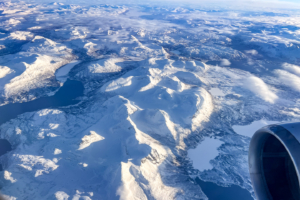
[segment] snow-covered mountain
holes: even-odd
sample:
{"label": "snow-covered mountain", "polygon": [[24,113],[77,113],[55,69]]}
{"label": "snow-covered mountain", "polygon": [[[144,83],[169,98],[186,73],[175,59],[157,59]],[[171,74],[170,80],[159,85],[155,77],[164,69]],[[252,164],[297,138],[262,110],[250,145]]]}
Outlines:
{"label": "snow-covered mountain", "polygon": [[195,181],[195,177],[224,186],[236,185],[247,190],[254,196],[248,172],[248,146],[252,135],[237,127],[255,123],[264,124],[275,122],[300,121],[300,13],[294,10],[274,10],[266,12],[253,12],[225,9],[219,10],[185,7],[142,5],[117,5],[96,4],[92,5],[53,3],[38,3],[5,1],[0,3],[0,106],[26,102],[55,95],[68,79],[79,81],[84,85],[84,96],[78,98],[79,104],[56,108],[50,108],[24,113],[0,126],[0,138],[10,141],[13,150],[1,156],[0,161],[4,171],[0,171],[0,191],[9,199],[200,199],[209,199]]}

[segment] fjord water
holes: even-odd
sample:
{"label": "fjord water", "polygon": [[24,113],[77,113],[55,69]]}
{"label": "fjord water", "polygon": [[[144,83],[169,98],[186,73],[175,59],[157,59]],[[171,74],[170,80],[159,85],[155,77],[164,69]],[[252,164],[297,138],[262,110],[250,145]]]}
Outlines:
{"label": "fjord water", "polygon": [[[50,108],[55,108],[65,106],[73,105],[79,103],[79,100],[73,100],[83,95],[84,88],[82,83],[78,81],[71,80],[67,80],[63,86],[53,96],[43,97],[29,102],[8,104],[0,107],[0,125],[10,120],[15,118],[19,115],[27,112],[31,112],[43,109]],[[11,145],[8,141],[4,139],[0,139],[0,157],[12,149]],[[0,171],[2,171],[2,167],[0,163]]]}
{"label": "fjord water", "polygon": [[31,112],[47,108],[55,108],[63,106],[73,105],[79,103],[79,100],[74,100],[74,99],[83,95],[83,92],[84,88],[82,83],[78,81],[71,80],[67,80],[65,83],[58,91],[55,95],[51,96],[43,97],[29,102],[8,104],[3,106],[0,106],[0,125],[8,121],[17,117],[17,116],[26,112]]}
{"label": "fjord water", "polygon": [[210,200],[218,200],[222,199],[227,200],[253,200],[253,199],[250,194],[247,190],[242,188],[238,186],[233,185],[229,187],[223,187],[211,182],[207,182],[203,181],[198,178],[196,178],[197,185],[198,184],[201,188],[202,190],[208,198]]}
{"label": "fjord water", "polygon": [[[4,155],[6,152],[7,154],[7,152],[12,150],[11,145],[8,141],[4,139],[0,139],[0,156]],[[2,166],[0,163],[0,171],[2,171]]]}

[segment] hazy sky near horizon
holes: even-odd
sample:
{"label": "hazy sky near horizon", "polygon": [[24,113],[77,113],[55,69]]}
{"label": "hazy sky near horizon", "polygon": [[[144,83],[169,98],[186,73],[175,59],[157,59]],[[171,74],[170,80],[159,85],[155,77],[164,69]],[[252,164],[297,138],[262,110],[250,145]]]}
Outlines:
{"label": "hazy sky near horizon", "polygon": [[[210,8],[220,8],[246,10],[253,10],[262,11],[270,9],[294,9],[292,10],[300,9],[300,0],[145,0],[87,0],[31,0],[22,0],[26,2],[42,3],[59,2],[67,4],[87,4],[91,5],[104,4],[117,4],[124,5],[128,4],[149,5],[154,5],[185,6],[194,6]],[[11,0],[15,2],[19,2],[19,0]]]}

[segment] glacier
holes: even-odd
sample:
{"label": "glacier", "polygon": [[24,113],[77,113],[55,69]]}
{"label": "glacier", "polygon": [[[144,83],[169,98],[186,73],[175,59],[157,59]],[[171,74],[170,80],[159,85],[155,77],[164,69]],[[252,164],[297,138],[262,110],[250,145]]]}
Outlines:
{"label": "glacier", "polygon": [[[115,4],[55,2],[14,1],[4,0],[0,5],[0,108],[9,105],[24,104],[60,94],[60,90],[71,80],[80,82],[84,88],[83,95],[78,96],[74,104],[22,112],[16,117],[0,125],[0,139],[6,139],[12,146],[12,150],[0,156],[0,163],[3,169],[0,173],[0,191],[7,199],[86,199],[209,199],[198,183],[197,179],[226,188],[232,186],[245,190],[255,199],[248,171],[248,150],[251,134],[240,131],[268,123],[300,120],[300,95],[299,91],[300,69],[300,14],[298,10],[273,8],[269,11],[249,11],[241,9],[214,9],[203,7],[145,4]],[[70,92],[80,88],[69,88]]]}

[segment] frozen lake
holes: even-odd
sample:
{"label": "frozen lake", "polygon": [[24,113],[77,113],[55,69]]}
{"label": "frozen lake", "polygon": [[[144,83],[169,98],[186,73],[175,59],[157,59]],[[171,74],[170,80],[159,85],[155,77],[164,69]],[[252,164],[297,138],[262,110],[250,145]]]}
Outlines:
{"label": "frozen lake", "polygon": [[262,120],[252,122],[251,124],[244,126],[235,125],[232,127],[234,131],[238,134],[252,138],[252,137],[256,131],[263,127],[268,125],[273,124],[281,123],[282,122],[274,121],[269,121],[264,119],[260,119]]}
{"label": "frozen lake", "polygon": [[[212,170],[213,166],[209,162],[219,155],[218,148],[224,143],[217,138],[206,138],[194,149],[188,150],[188,157],[192,160],[194,168],[200,170],[198,171]],[[221,200],[219,199],[230,200],[240,199],[247,200],[253,200],[250,194],[247,190],[235,185],[228,187],[223,187],[211,182],[207,182],[203,181],[196,177],[196,181],[200,186],[203,191],[207,196],[211,200]]]}
{"label": "frozen lake", "polygon": [[210,163],[210,161],[217,157],[219,153],[217,149],[224,143],[218,139],[212,138],[206,138],[194,149],[192,149],[188,150],[188,157],[192,160],[194,168],[199,170],[200,171],[209,170],[213,169],[213,167]]}
{"label": "frozen lake", "polygon": [[212,88],[208,91],[214,96],[225,96],[225,95],[222,90],[221,90],[218,88]]}
{"label": "frozen lake", "polygon": [[73,61],[70,63],[58,69],[55,74],[57,80],[61,82],[62,83],[66,82],[66,81],[68,77],[68,75],[71,69],[76,65],[80,63],[81,62],[76,60],[74,61]]}

